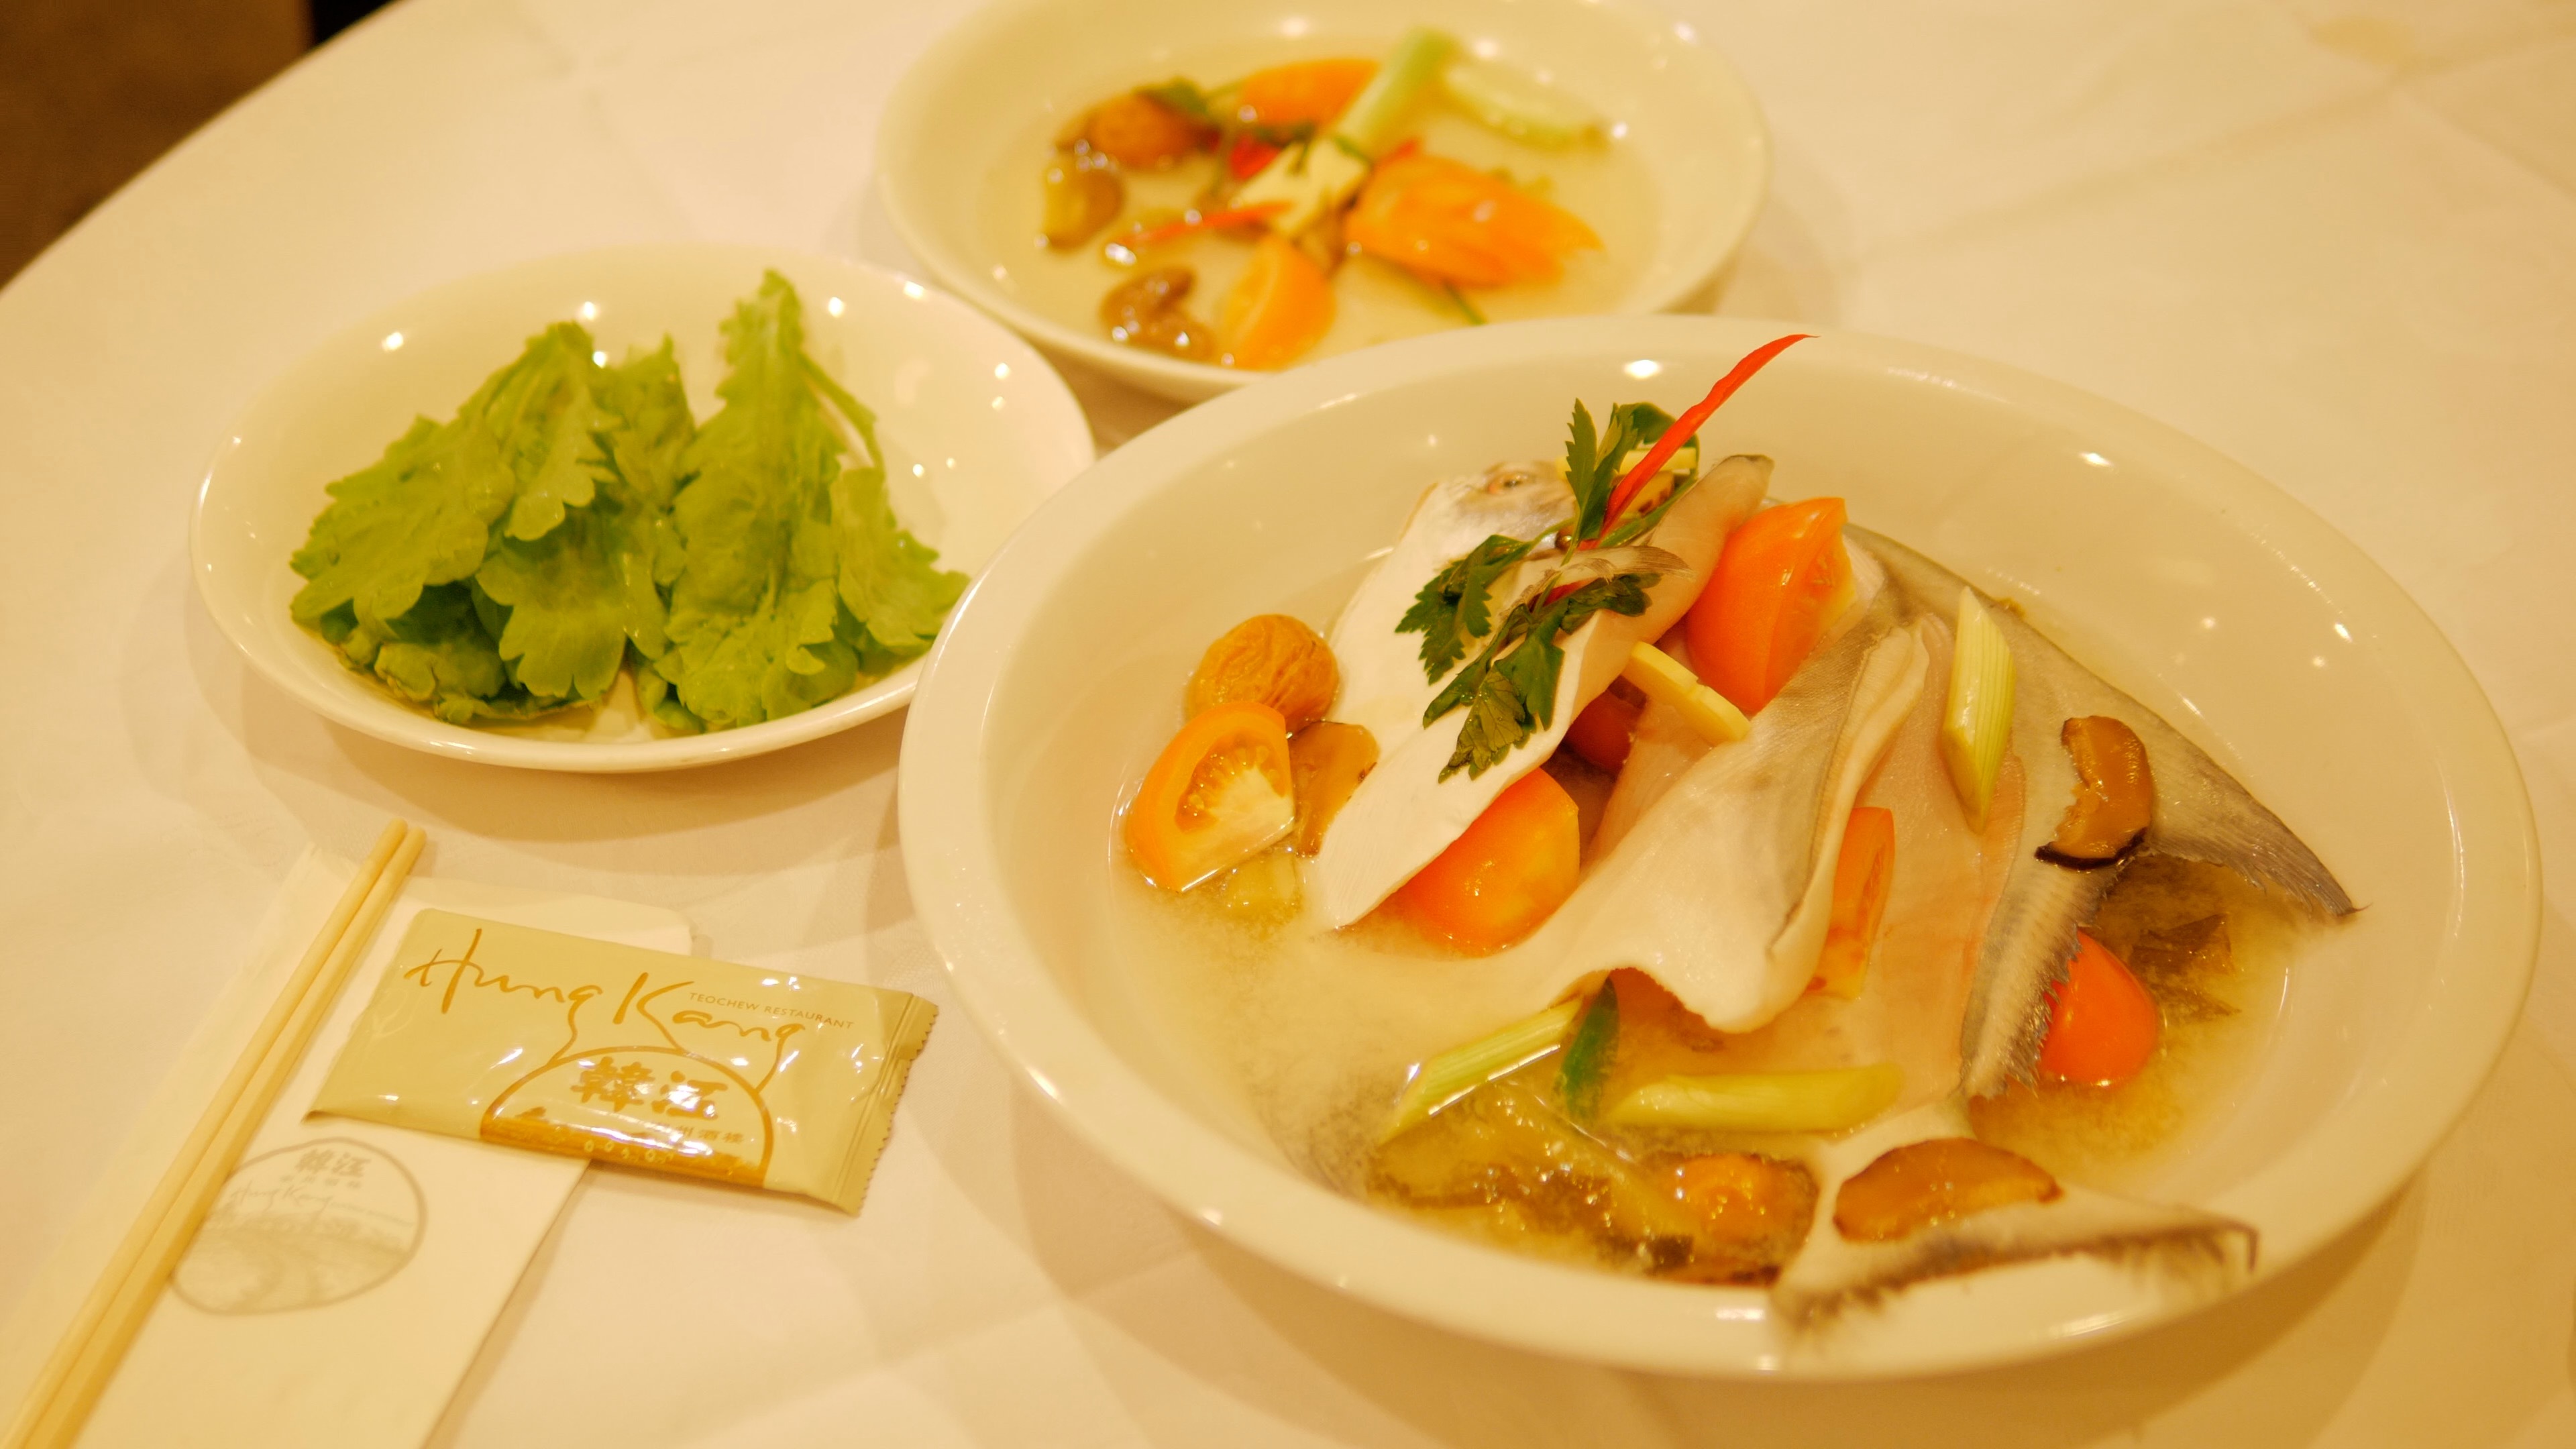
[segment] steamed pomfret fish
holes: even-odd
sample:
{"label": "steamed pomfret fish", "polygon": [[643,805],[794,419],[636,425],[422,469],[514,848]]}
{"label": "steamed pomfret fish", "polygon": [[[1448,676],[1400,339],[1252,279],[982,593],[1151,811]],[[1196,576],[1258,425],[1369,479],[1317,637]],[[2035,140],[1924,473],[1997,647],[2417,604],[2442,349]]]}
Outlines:
{"label": "steamed pomfret fish", "polygon": [[[1728,531],[1760,504],[1771,468],[1769,459],[1731,456],[1690,485],[1637,548],[1527,559],[1489,592],[1489,629],[1498,626],[1514,601],[1558,570],[1604,567],[1623,556],[1659,576],[1638,616],[1599,611],[1566,636],[1551,719],[1481,775],[1462,769],[1442,777],[1467,716],[1461,708],[1426,724],[1421,717],[1445,683],[1483,646],[1479,638],[1439,680],[1425,680],[1418,636],[1396,630],[1418,591],[1446,566],[1502,527],[1480,527],[1487,514],[1448,484],[1423,501],[1394,550],[1372,571],[1334,626],[1330,641],[1346,682],[1330,719],[1364,725],[1378,738],[1382,757],[1336,817],[1312,868],[1326,919],[1337,928],[1359,920],[1456,840],[1506,787],[1548,760],[1576,715],[1618,677],[1636,643],[1656,639],[1680,620],[1715,563]],[[1555,484],[1565,506],[1543,523],[1509,536],[1532,539],[1571,515],[1571,493]]]}
{"label": "steamed pomfret fish", "polygon": [[[2226,867],[2316,915],[2338,920],[2356,909],[2342,887],[2306,845],[2218,764],[2152,711],[2087,670],[2007,607],[1980,594],[2012,650],[2017,672],[2012,748],[2024,772],[2027,801],[2019,849],[1986,934],[1963,1038],[1968,1094],[1986,1097],[2031,1074],[2048,1022],[2047,996],[2074,952],[2076,929],[2090,921],[2120,872],[2119,862],[2083,870],[2040,858],[2080,780],[2058,732],[2068,718],[2105,715],[2127,724],[2145,746],[2155,787],[2152,821],[2133,852],[2169,855]],[[1967,586],[1962,578],[1901,544],[1853,527],[1846,536],[1875,554],[1910,610],[1947,618]]]}

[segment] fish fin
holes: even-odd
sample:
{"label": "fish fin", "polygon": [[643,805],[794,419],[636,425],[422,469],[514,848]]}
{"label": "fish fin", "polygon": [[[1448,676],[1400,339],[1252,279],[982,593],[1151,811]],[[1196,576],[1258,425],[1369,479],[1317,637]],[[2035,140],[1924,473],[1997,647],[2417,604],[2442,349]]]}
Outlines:
{"label": "fish fin", "polygon": [[[2055,701],[2050,713],[2111,715],[2130,725],[2145,743],[2157,782],[2155,816],[2142,849],[2227,867],[2319,914],[2337,919],[2357,909],[2334,875],[2290,829],[2205,752],[2148,707],[2104,681],[2022,619],[2017,609],[1979,591],[2013,650],[2025,689],[2037,684],[2038,702]],[[1853,526],[1845,531],[1876,555],[1915,608],[1946,617],[1966,583],[1962,578],[1905,545]],[[2036,815],[2046,811],[2046,799],[2035,793],[2031,803]],[[2040,721],[2045,730],[2063,721]]]}
{"label": "fish fin", "polygon": [[1930,1225],[1894,1242],[1856,1242],[1844,1237],[1833,1216],[1844,1184],[1890,1151],[1936,1139],[1974,1136],[1964,1096],[1956,1094],[1865,1126],[1847,1138],[1817,1144],[1810,1166],[1822,1190],[1805,1242],[1771,1287],[1771,1309],[1793,1334],[1814,1334],[1846,1313],[1875,1307],[1910,1285],[1996,1266],[2078,1255],[2109,1258],[2167,1274],[2212,1296],[2251,1274],[2259,1236],[2251,1225],[2192,1207],[2142,1202],[2061,1182],[2056,1196],[1986,1209]]}
{"label": "fish fin", "polygon": [[[2037,857],[2079,781],[2057,733],[2068,718],[2096,715],[2118,718],[2138,734],[2156,779],[2153,820],[2136,850],[2221,865],[2310,912],[2338,920],[2356,909],[2339,882],[2304,843],[2211,757],[2150,709],[2091,672],[2001,602],[1979,592],[2012,650],[2017,670],[2012,749],[2025,778],[2025,816],[2019,849],[1979,953],[1976,984],[1963,1025],[1964,1087],[1973,1096],[1991,1095],[2015,1080],[2028,1080],[2047,1027],[2049,991],[2063,978],[2078,928],[2089,922],[2120,872],[2119,862],[2080,871]],[[1878,558],[1909,610],[1945,617],[1968,585],[1956,574],[1902,544],[1853,526],[1846,535]]]}
{"label": "fish fin", "polygon": [[1823,1208],[1807,1244],[1773,1285],[1770,1303],[1784,1325],[1796,1333],[1818,1333],[1844,1314],[1876,1307],[1910,1285],[2002,1265],[2078,1255],[2105,1258],[2175,1279],[2195,1292],[2212,1298],[2250,1277],[2258,1249],[2258,1230],[2240,1221],[2188,1207],[2147,1203],[2067,1185],[2058,1199],[1996,1207],[1924,1229],[1898,1242],[1858,1244],[1843,1241]]}

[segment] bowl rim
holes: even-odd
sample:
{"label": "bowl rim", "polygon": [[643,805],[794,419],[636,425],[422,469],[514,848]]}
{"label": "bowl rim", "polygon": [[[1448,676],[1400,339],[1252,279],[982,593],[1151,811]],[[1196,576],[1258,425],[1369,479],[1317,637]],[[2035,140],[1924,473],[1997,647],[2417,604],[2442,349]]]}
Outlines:
{"label": "bowl rim", "polygon": [[[943,285],[1043,349],[1074,357],[1170,396],[1199,400],[1279,375],[1161,356],[1110,342],[1056,320],[992,285],[988,271],[936,244],[935,231],[912,210],[898,178],[908,176],[911,159],[927,155],[933,92],[989,46],[1010,43],[1012,32],[1033,13],[1080,6],[1084,0],[996,0],[939,34],[901,75],[879,119],[874,167],[889,219],[909,252]],[[1774,156],[1768,121],[1754,92],[1731,62],[1693,27],[1638,0],[1582,0],[1570,8],[1664,30],[1679,39],[1704,68],[1703,78],[1739,103],[1750,124],[1740,143],[1751,168],[1731,215],[1703,233],[1673,283],[1625,298],[1613,309],[1592,316],[1638,316],[1664,312],[1690,299],[1724,273],[1761,214],[1768,194]]]}
{"label": "bowl rim", "polygon": [[[1082,1140],[1178,1209],[1264,1257],[1347,1294],[1457,1332],[1564,1357],[1706,1376],[1857,1380],[1911,1376],[2022,1361],[2127,1335],[2191,1310],[2179,1304],[2141,1304],[2052,1326],[2001,1346],[1927,1341],[1853,1360],[1752,1352],[1744,1325],[1765,1315],[1751,1292],[1641,1282],[1528,1260],[1447,1237],[1336,1193],[1258,1155],[1166,1099],[1098,1033],[1021,928],[996,842],[982,738],[1029,606],[1045,599],[1068,568],[1162,485],[1243,438],[1380,387],[1573,353],[1745,349],[1791,327],[1744,318],[1550,319],[1466,334],[1437,334],[1338,356],[1191,410],[1120,449],[1049,500],[997,555],[935,646],[907,727],[900,767],[899,831],[915,905],[961,1003],[990,1043]],[[2449,928],[2418,1003],[2383,1064],[2277,1159],[2206,1205],[2266,1222],[2264,1254],[2244,1286],[2279,1273],[2353,1227],[2401,1187],[2460,1117],[2506,1047],[2531,979],[2541,927],[2537,837],[2518,766],[2502,726],[2465,663],[2411,597],[2330,524],[2249,469],[2172,428],[2068,384],[1930,346],[1851,333],[1824,334],[1869,362],[2047,415],[2080,418],[2088,432],[2189,461],[2227,489],[2231,518],[2337,597],[2357,632],[2413,678],[2451,826],[2455,882]],[[1707,1325],[1686,1342],[1577,1339],[1574,1327],[1531,1321],[1529,1293],[1653,1310],[1666,1327],[1691,1312]]]}
{"label": "bowl rim", "polygon": [[189,567],[199,604],[256,674],[326,719],[379,740],[437,756],[483,764],[571,773],[626,773],[697,767],[763,754],[833,734],[907,706],[922,676],[926,658],[912,660],[871,683],[797,714],[741,728],[646,740],[599,742],[531,738],[454,725],[387,697],[360,702],[292,671],[271,669],[252,625],[235,618],[216,598],[218,502],[229,462],[251,426],[283,405],[281,391],[325,357],[371,345],[399,320],[535,276],[611,265],[695,269],[723,266],[836,271],[850,288],[899,293],[937,317],[923,329],[1001,358],[1031,405],[1015,408],[1012,429],[1028,439],[1032,455],[1053,455],[1059,488],[1097,459],[1088,419],[1057,370],[1026,341],[957,297],[894,269],[842,256],[752,243],[679,241],[629,243],[548,253],[441,281],[383,306],[328,333],[271,376],[226,423],[190,502]]}

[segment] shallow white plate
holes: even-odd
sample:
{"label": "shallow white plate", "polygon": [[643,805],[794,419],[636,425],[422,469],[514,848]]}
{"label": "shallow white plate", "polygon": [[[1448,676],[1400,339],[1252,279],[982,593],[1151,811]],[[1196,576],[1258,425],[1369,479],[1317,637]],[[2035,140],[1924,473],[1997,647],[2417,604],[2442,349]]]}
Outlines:
{"label": "shallow white plate", "polygon": [[628,708],[605,708],[596,717],[495,728],[450,725],[391,696],[290,620],[287,605],[302,581],[289,567],[333,481],[373,462],[417,415],[448,418],[481,381],[516,356],[529,336],[555,320],[580,319],[610,359],[673,337],[693,410],[704,422],[723,372],[719,323],[772,267],[798,287],[813,356],[878,415],[897,515],[952,568],[974,573],[1038,502],[1093,460],[1088,424],[1059,377],[1029,346],[955,299],[891,272],[831,258],[746,246],[689,243],[631,246],[548,258],[436,287],[345,330],[276,379],[228,431],[199,491],[190,545],[199,594],[221,629],[270,681],[334,721],[396,744],[481,763],[604,773],[669,769],[758,754],[832,733],[904,705],[921,671],[917,661],[808,712],[755,726],[694,736],[661,736]]}
{"label": "shallow white plate", "polygon": [[[1555,1353],[1666,1371],[1830,1377],[1920,1372],[2029,1357],[2132,1330],[2189,1306],[2162,1281],[2091,1259],[2063,1259],[1922,1285],[1805,1343],[1778,1332],[1758,1291],[1678,1286],[1552,1265],[1452,1239],[1342,1196],[1297,1173],[1223,1084],[1149,1024],[1108,924],[1112,815],[1122,787],[1159,749],[1176,692],[1209,639],[1249,614],[1332,606],[1318,593],[1386,545],[1427,480],[1502,459],[1553,454],[1570,403],[1651,399],[1677,411],[1775,327],[1749,321],[1670,318],[1561,320],[1415,340],[1329,360],[1193,410],[1124,447],[1059,495],[1003,550],[936,648],[903,743],[900,826],[915,903],[973,1018],[1085,1139],[1185,1212],[1317,1281],[1450,1328]],[[2283,1010],[2237,1101],[2150,1183],[2148,1195],[2200,1204],[2255,1224],[2267,1276],[2351,1226],[2402,1183],[2459,1114],[2501,1050],[2525,991],[2537,942],[2537,855],[2526,801],[2506,738],[2464,666],[2404,593],[2333,530],[2244,468],[2156,423],[2066,386],[1925,347],[1838,335],[1793,347],[1731,402],[1703,436],[1717,449],[1771,454],[1780,496],[1845,495],[1854,516],[2013,598],[2080,657],[2197,737],[2312,844],[2366,909],[2293,962]]]}
{"label": "shallow white plate", "polygon": [[1381,53],[1410,25],[1441,28],[1472,51],[1543,75],[1626,129],[1617,144],[1636,150],[1657,187],[1654,249],[1613,313],[1653,313],[1679,305],[1707,287],[1732,257],[1760,211],[1769,178],[1769,136],[1758,105],[1736,72],[1689,27],[1630,0],[1419,0],[1395,9],[1375,0],[1268,0],[1214,5],[1200,0],[1005,0],[977,11],[934,43],[899,81],[879,125],[878,168],[890,216],[905,243],[938,280],[1049,350],[1077,356],[1139,386],[1184,401],[1203,399],[1268,375],[1161,356],[1113,343],[1094,325],[1067,322],[1031,307],[1012,275],[1030,253],[1012,244],[985,213],[987,174],[1024,177],[1033,194],[1046,156],[1028,149],[1034,120],[1043,135],[1109,94],[1188,71],[1195,58],[1266,41],[1282,55]]}

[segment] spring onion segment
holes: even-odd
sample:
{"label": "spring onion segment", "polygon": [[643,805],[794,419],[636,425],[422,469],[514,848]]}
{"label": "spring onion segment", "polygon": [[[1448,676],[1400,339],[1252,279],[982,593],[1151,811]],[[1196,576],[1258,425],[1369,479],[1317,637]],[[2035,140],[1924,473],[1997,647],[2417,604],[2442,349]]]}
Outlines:
{"label": "spring onion segment", "polygon": [[1415,1067],[1378,1139],[1385,1141],[1420,1123],[1482,1084],[1558,1050],[1586,1002],[1580,998],[1568,1000],[1478,1040],[1430,1058]]}
{"label": "spring onion segment", "polygon": [[1392,141],[1418,98],[1439,76],[1456,43],[1445,33],[1425,27],[1407,32],[1327,136],[1306,144],[1288,147],[1241,188],[1231,204],[1238,209],[1280,204],[1268,223],[1280,235],[1292,238],[1355,194],[1369,174],[1373,162]]}
{"label": "spring onion segment", "polygon": [[1957,793],[1973,827],[1983,829],[2003,757],[2010,741],[2016,667],[2008,643],[1972,588],[1963,587],[1958,613],[1951,682],[1941,732],[1941,752]]}
{"label": "spring onion segment", "polygon": [[1637,642],[1621,676],[1653,700],[1677,708],[1696,733],[1713,746],[1741,740],[1750,729],[1748,718],[1729,700],[1702,682],[1692,670],[1651,644]]}
{"label": "spring onion segment", "polygon": [[1443,92],[1454,105],[1481,124],[1523,143],[1544,147],[1565,147],[1601,133],[1601,117],[1571,97],[1517,69],[1492,62],[1462,58],[1439,73]]}
{"label": "spring onion segment", "polygon": [[1614,1124],[1757,1132],[1830,1132],[1861,1125],[1891,1106],[1903,1088],[1903,1071],[1891,1062],[1855,1068],[1799,1072],[1669,1077],[1638,1087],[1610,1107],[1603,1118]]}

